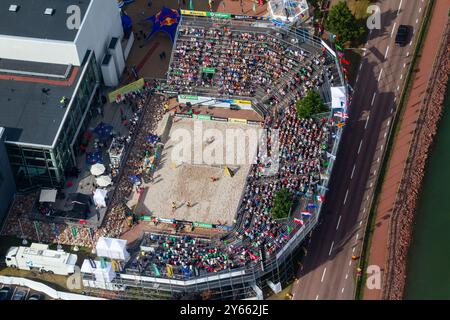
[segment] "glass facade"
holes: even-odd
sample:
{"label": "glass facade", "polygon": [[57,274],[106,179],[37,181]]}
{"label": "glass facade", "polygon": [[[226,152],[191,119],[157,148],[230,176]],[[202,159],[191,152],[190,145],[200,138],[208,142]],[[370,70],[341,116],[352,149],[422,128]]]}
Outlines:
{"label": "glass facade", "polygon": [[[66,118],[56,144],[54,148],[40,148],[11,144],[6,145],[9,158],[18,189],[22,190],[34,187],[61,187],[65,181],[65,171],[69,170],[76,165],[75,160],[78,150],[78,146],[77,142],[83,137],[88,127],[88,125],[100,101],[98,86],[101,80],[100,72],[96,60],[94,53],[88,52],[89,57],[87,62],[85,74],[81,80],[77,92],[73,94],[70,110]],[[89,105],[89,101],[94,94],[94,97]]]}

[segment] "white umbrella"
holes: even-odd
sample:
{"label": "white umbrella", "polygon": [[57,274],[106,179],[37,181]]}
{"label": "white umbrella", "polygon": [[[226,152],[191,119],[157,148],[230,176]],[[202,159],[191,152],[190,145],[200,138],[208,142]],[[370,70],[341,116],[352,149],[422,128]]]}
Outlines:
{"label": "white umbrella", "polygon": [[99,176],[103,174],[104,173],[106,169],[104,165],[99,163],[93,164],[90,170],[91,174],[95,176]]}
{"label": "white umbrella", "polygon": [[112,182],[111,177],[109,176],[107,176],[103,175],[105,176],[101,176],[97,178],[96,177],[96,182],[98,186],[103,187],[109,186]]}

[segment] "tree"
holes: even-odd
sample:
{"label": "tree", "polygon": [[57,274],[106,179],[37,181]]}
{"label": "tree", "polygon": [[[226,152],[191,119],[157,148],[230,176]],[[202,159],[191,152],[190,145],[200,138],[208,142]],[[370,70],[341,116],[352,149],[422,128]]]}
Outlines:
{"label": "tree", "polygon": [[301,118],[309,118],[314,115],[320,113],[324,112],[328,110],[326,106],[321,98],[319,93],[316,91],[309,91],[306,96],[306,97],[298,101],[296,105],[298,116]]}
{"label": "tree", "polygon": [[274,199],[274,203],[272,211],[272,216],[277,219],[287,218],[288,216],[293,203],[293,198],[291,193],[285,188],[284,188],[277,192]]}
{"label": "tree", "polygon": [[329,12],[327,20],[325,22],[325,27],[330,31],[339,36],[342,43],[352,40],[356,40],[361,37],[364,32],[364,28],[358,25],[358,21],[344,1],[340,1],[339,3],[331,8]]}

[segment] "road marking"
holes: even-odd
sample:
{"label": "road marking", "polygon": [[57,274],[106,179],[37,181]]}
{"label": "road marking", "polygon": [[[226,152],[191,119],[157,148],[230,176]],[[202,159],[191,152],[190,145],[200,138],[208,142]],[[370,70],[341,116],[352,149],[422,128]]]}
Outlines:
{"label": "road marking", "polygon": [[400,80],[403,79],[403,74],[401,74],[400,79]]}
{"label": "road marking", "polygon": [[370,116],[368,116],[366,122],[364,130],[365,128],[366,130],[369,120]]}
{"label": "road marking", "polygon": [[400,87],[399,85],[397,88],[397,91],[399,91]]}
{"label": "road marking", "polygon": [[377,163],[381,162],[380,161],[380,158],[378,156]]}
{"label": "road marking", "polygon": [[323,272],[322,279],[321,277],[321,282],[323,282],[326,271],[326,267]]}
{"label": "road marking", "polygon": [[[359,226],[361,226],[363,222],[361,220]],[[365,212],[365,209],[364,210]]]}
{"label": "road marking", "polygon": [[333,241],[330,248],[329,252],[329,256],[331,256],[331,253],[334,245],[334,241]]}
{"label": "road marking", "polygon": [[416,21],[416,25],[418,23],[419,19],[417,17]]}
{"label": "road marking", "polygon": [[359,237],[359,233],[357,233],[356,235],[356,239],[357,241]]}
{"label": "road marking", "polygon": [[349,266],[351,266],[352,260],[349,261]]}
{"label": "road marking", "polygon": [[420,14],[422,10],[422,9],[420,6],[419,11]]}
{"label": "road marking", "polygon": [[346,281],[348,278],[348,272],[345,277]]}
{"label": "road marking", "polygon": [[388,45],[385,55],[385,60],[387,58],[390,47]]}
{"label": "road marking", "polygon": [[359,70],[360,72],[362,68],[362,64],[360,64]]}
{"label": "road marking", "polygon": [[391,120],[388,120],[387,125],[388,127],[390,124]]}
{"label": "road marking", "polygon": [[345,288],[342,288],[341,292],[343,293]]}
{"label": "road marking", "polygon": [[319,299],[319,295],[317,295],[316,298],[317,301]]}
{"label": "road marking", "polygon": [[371,106],[373,106],[375,100],[376,94],[376,92],[375,92],[372,99]]}
{"label": "road marking", "polygon": [[345,205],[347,199],[348,193],[348,189],[347,189],[344,200],[343,204]]}
{"label": "road marking", "polygon": [[400,10],[402,5],[402,1],[404,0],[401,0],[400,3],[398,10],[399,12]]}
{"label": "road marking", "polygon": [[382,151],[384,147],[384,145],[381,145],[380,150]]}
{"label": "road marking", "polygon": [[413,42],[412,39],[409,45],[410,46],[412,46]]}
{"label": "road marking", "polygon": [[[394,108],[391,108],[391,113],[393,113],[394,112]],[[394,101],[395,101],[395,100],[394,99]]]}
{"label": "road marking", "polygon": [[355,246],[352,251],[354,254],[355,250]]}
{"label": "road marking", "polygon": [[[373,184],[372,182],[370,185],[370,188],[372,188]],[[375,171],[374,174],[375,176]]]}
{"label": "road marking", "polygon": [[378,79],[378,83],[380,81],[383,71],[383,69],[381,69]]}
{"label": "road marking", "polygon": [[407,52],[406,56],[409,57],[410,53],[411,52]]}
{"label": "road marking", "polygon": [[356,165],[354,165],[351,176],[351,180],[353,178],[356,167]]}
{"label": "road marking", "polygon": [[366,200],[367,202],[369,199],[369,195],[367,195]]}
{"label": "road marking", "polygon": [[391,39],[393,36],[393,34],[395,30],[396,24],[396,23],[395,21],[391,34]]}
{"label": "road marking", "polygon": [[357,83],[359,79],[359,72],[358,74],[355,81]]}
{"label": "road marking", "polygon": [[340,223],[341,219],[341,215],[340,214],[336,228],[336,230],[338,230]]}
{"label": "road marking", "polygon": [[403,66],[404,69],[406,67],[406,63],[404,63]]}
{"label": "road marking", "polygon": [[[367,212],[366,211],[366,208],[363,208],[363,213]],[[361,225],[362,224],[362,220],[360,224]]]}
{"label": "road marking", "polygon": [[387,134],[387,132],[384,133],[384,138],[386,138]]}
{"label": "road marking", "polygon": [[[358,152],[359,155],[361,149],[363,140],[362,139],[359,145]],[[366,126],[367,128],[367,124],[366,122]]]}

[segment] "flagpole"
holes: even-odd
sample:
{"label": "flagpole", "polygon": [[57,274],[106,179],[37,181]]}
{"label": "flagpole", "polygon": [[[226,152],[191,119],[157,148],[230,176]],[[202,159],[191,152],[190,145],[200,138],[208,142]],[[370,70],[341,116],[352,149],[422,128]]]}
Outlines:
{"label": "flagpole", "polygon": [[37,236],[39,244],[41,242],[40,239],[37,225],[38,225],[39,222],[35,221],[34,224],[35,229]]}

